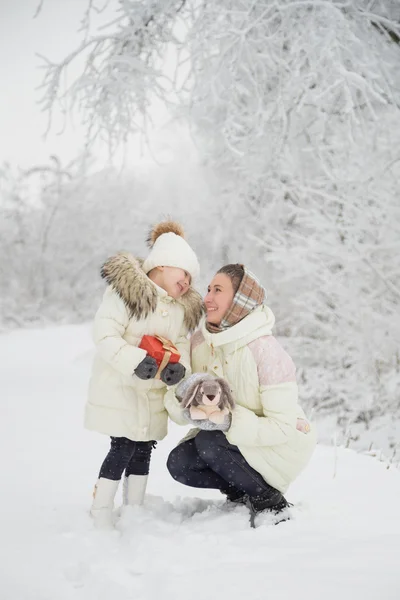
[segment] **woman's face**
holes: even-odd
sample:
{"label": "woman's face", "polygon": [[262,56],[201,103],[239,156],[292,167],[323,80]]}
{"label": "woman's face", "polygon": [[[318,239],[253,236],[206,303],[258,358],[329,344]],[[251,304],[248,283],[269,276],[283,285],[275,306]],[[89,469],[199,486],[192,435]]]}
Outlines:
{"label": "woman's face", "polygon": [[219,325],[230,307],[234,297],[234,289],[230,277],[223,273],[217,273],[212,280],[208,288],[208,291],[204,299],[207,313],[207,321],[212,324]]}

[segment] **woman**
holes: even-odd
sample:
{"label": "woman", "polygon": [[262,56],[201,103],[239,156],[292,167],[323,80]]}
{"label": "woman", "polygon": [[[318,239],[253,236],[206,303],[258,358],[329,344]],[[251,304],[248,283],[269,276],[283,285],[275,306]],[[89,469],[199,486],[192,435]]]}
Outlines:
{"label": "woman", "polygon": [[[275,319],[271,310],[264,304],[265,292],[254,275],[242,265],[232,264],[221,268],[212,280],[205,298],[206,319],[201,328],[191,337],[192,373],[207,373],[227,379],[236,403],[226,430],[210,430],[209,424],[202,430],[194,430],[170,453],[167,466],[173,478],[180,482],[193,487],[218,489],[225,494],[230,502],[247,503],[253,515],[263,511],[280,512],[289,505],[283,495],[290,484],[308,463],[316,444],[315,428],[307,421],[298,401],[298,392],[293,361],[271,334]],[[185,421],[179,402],[169,395],[167,409],[172,419],[183,425]]]}

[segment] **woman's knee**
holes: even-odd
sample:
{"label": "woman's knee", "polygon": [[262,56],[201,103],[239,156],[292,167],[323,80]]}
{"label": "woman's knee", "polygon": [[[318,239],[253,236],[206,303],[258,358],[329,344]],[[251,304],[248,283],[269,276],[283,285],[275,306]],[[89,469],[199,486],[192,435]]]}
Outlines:
{"label": "woman's knee", "polygon": [[167,468],[171,476],[176,480],[182,482],[183,479],[186,479],[183,474],[185,470],[186,461],[185,460],[185,454],[182,447],[182,444],[180,444],[170,452],[167,461]]}
{"label": "woman's knee", "polygon": [[189,441],[182,442],[170,452],[167,461],[167,468],[172,477],[178,482],[189,485],[190,474],[193,469],[197,470],[199,461],[197,451],[193,439],[187,440]]}

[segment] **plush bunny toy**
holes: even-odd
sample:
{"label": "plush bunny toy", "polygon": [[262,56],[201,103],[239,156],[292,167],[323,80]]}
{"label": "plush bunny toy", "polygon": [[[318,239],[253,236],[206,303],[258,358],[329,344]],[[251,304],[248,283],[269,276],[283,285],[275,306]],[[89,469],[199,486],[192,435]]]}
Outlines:
{"label": "plush bunny toy", "polygon": [[220,429],[225,430],[229,428],[230,424],[230,414],[235,405],[229,386],[225,379],[219,378],[215,378],[208,374],[195,373],[185,383],[181,384],[177,392],[178,397],[180,396],[182,407],[189,421],[197,425],[202,428],[211,429]]}

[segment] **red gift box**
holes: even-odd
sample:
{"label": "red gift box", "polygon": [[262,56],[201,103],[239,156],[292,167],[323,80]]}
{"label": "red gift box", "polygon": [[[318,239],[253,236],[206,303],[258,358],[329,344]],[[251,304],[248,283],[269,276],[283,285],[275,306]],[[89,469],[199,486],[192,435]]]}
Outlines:
{"label": "red gift box", "polygon": [[168,363],[178,363],[181,357],[181,356],[178,350],[171,341],[160,336],[156,336],[144,335],[141,340],[138,348],[144,349],[149,355],[155,359],[159,367],[156,377],[157,378]]}

